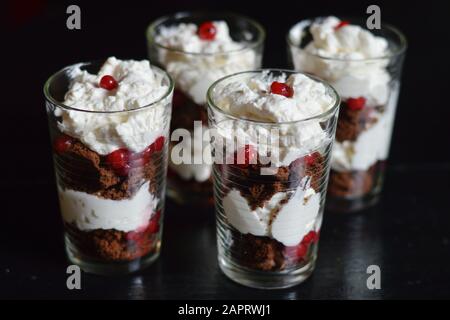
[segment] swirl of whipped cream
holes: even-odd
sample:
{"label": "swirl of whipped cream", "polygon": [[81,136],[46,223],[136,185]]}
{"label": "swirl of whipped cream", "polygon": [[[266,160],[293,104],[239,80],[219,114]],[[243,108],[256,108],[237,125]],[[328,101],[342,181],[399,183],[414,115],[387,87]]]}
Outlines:
{"label": "swirl of whipped cream", "polygon": [[386,69],[388,62],[388,42],[382,37],[376,36],[359,26],[351,24],[339,27],[341,20],[335,17],[329,17],[322,19],[317,19],[309,27],[313,40],[303,48],[299,48],[306,33],[305,29],[310,25],[301,21],[290,30],[289,37],[292,44],[291,50],[294,64],[296,69],[311,73],[328,81],[339,93],[343,99],[364,96],[367,100],[367,106],[374,106],[386,104],[389,97],[389,86],[390,76]]}
{"label": "swirl of whipped cream", "polygon": [[[278,166],[286,166],[299,157],[318,149],[324,144],[332,139],[321,126],[319,120],[315,119],[302,122],[295,122],[317,116],[327,111],[336,104],[336,99],[323,84],[302,74],[293,74],[288,77],[284,74],[276,77],[264,72],[246,79],[239,79],[225,84],[222,88],[217,87],[212,94],[215,104],[226,113],[238,118],[268,123],[269,127],[256,122],[228,120],[217,123],[217,130],[219,134],[227,139],[236,139],[258,146],[258,150],[262,155],[267,153],[266,147],[269,147],[272,153],[276,153],[278,160],[271,164]],[[284,82],[293,89],[294,93],[291,98],[269,92],[273,81]],[[278,129],[275,136],[273,131],[274,127]],[[270,126],[272,124],[282,123],[277,126]],[[285,124],[285,122],[294,122]]]}
{"label": "swirl of whipped cream", "polygon": [[[156,105],[138,110],[134,110],[152,103],[163,97],[167,93],[169,86],[163,72],[150,66],[149,61],[119,60],[114,57],[109,57],[96,75],[80,69],[80,65],[75,65],[69,72],[72,80],[62,104],[79,110],[56,108],[55,115],[63,119],[58,125],[61,131],[73,137],[77,138],[92,150],[100,154],[105,155],[119,148],[125,147],[134,152],[139,152],[155,141],[156,138],[166,132],[168,124],[161,120],[166,117],[166,107],[169,102],[169,97]],[[120,83],[116,90],[105,90],[98,85],[103,75],[111,75]],[[127,111],[131,112],[107,113],[114,111]]]}
{"label": "swirl of whipped cream", "polygon": [[160,62],[174,79],[178,87],[196,103],[203,106],[206,102],[206,93],[208,88],[214,81],[227,75],[241,71],[255,69],[260,65],[261,57],[252,49],[244,50],[249,43],[243,42],[236,42],[231,38],[229,28],[226,22],[222,21],[213,21],[216,30],[216,34],[213,40],[203,40],[197,34],[197,25],[190,23],[181,23],[177,25],[168,27],[161,27],[158,34],[155,38],[155,42],[167,48],[175,50],[159,49],[159,58]]}

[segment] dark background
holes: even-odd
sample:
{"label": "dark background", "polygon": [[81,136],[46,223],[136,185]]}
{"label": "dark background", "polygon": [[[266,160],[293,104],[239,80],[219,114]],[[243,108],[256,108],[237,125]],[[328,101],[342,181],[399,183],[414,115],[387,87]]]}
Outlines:
{"label": "dark background", "polygon": [[[61,297],[68,292],[64,288],[64,261],[50,148],[42,87],[47,78],[54,72],[67,65],[82,61],[102,59],[114,55],[119,58],[143,59],[147,56],[145,29],[152,20],[163,15],[184,10],[225,10],[245,14],[259,21],[267,30],[264,58],[264,67],[287,67],[285,36],[290,26],[304,18],[333,14],[339,16],[363,16],[368,5],[377,3],[381,8],[382,20],[395,25],[404,32],[409,42],[402,80],[402,87],[393,140],[384,202],[365,216],[339,218],[331,217],[326,221],[320,255],[327,255],[336,265],[319,264],[317,272],[301,291],[284,291],[265,297],[280,298],[347,298],[450,297],[450,251],[448,236],[450,232],[449,206],[446,200],[450,187],[449,115],[450,31],[448,24],[450,12],[443,1],[338,1],[334,0],[290,1],[183,1],[177,0],[141,1],[19,1],[2,2],[2,23],[1,76],[2,94],[0,131],[2,135],[0,189],[4,204],[0,238],[0,297]],[[219,298],[263,297],[260,292],[244,289],[225,280],[215,265],[213,214],[209,213],[208,218],[188,218],[193,212],[169,204],[163,259],[148,272],[157,272],[159,277],[147,279],[147,286],[155,289],[158,295],[147,292],[139,277],[119,281],[122,294],[108,281],[107,290],[96,290],[106,283],[93,276],[87,284],[91,291],[75,297],[135,297],[168,298],[174,297]],[[353,282],[365,278],[356,272],[358,264],[365,265],[364,254],[376,262],[378,257],[385,262],[390,283],[384,292],[373,294]],[[82,30],[66,29],[66,7],[71,4],[79,4],[82,14]],[[354,247],[354,241],[359,241],[355,248],[360,255],[350,255],[348,265],[354,266],[345,270],[342,260],[347,255],[343,248]],[[189,281],[189,277],[202,284],[198,287]],[[195,228],[195,239],[186,228]],[[187,252],[179,257],[172,252]],[[187,248],[180,247],[179,242],[186,243]],[[185,289],[192,284],[196,290]],[[209,261],[199,266],[197,261]]]}

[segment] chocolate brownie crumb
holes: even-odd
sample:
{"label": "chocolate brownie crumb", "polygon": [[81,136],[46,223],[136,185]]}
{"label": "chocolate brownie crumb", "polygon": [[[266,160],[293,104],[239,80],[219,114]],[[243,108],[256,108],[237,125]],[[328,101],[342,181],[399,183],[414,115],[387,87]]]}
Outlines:
{"label": "chocolate brownie crumb", "polygon": [[108,261],[130,261],[144,256],[148,254],[156,248],[155,235],[147,235],[139,239],[139,241],[132,241],[127,238],[128,233],[111,229],[106,230],[100,229],[89,231],[81,231],[72,225],[66,224],[66,228],[69,232],[70,238],[83,253],[83,254],[91,256],[95,259],[100,259]]}
{"label": "chocolate brownie crumb", "polygon": [[155,192],[156,185],[155,178],[157,174],[157,170],[162,168],[156,168],[154,164],[156,163],[155,158],[159,156],[161,152],[154,153],[149,161],[143,166],[132,168],[127,176],[123,177],[116,174],[105,162],[105,157],[91,150],[78,140],[74,140],[68,150],[63,154],[55,154],[55,163],[59,168],[58,173],[59,183],[64,187],[79,191],[85,192],[109,199],[118,200],[129,198],[140,188],[143,180],[150,180],[150,184],[151,192]]}
{"label": "chocolate brownie crumb", "polygon": [[235,256],[234,258],[238,260],[241,264],[249,268],[266,271],[281,270],[285,268],[285,258],[283,254],[284,245],[276,240],[266,237],[259,237],[249,234],[244,234],[236,233],[234,239],[233,247],[231,251]]}
{"label": "chocolate brownie crumb", "polygon": [[321,183],[324,177],[323,170],[324,172],[324,164],[325,158],[318,152],[314,152],[313,157],[314,161],[308,165],[303,159],[297,159],[300,161],[294,161],[289,167],[289,173],[290,171],[289,179],[291,186],[297,188],[302,180],[305,176],[309,176],[311,178],[310,185],[316,192],[320,192]]}
{"label": "chocolate brownie crumb", "polygon": [[328,188],[328,193],[333,196],[344,197],[358,197],[364,195],[368,193],[372,190],[375,180],[376,168],[377,164],[375,164],[365,171],[360,171],[340,172],[331,170],[330,175],[330,180]]}
{"label": "chocolate brownie crumb", "polygon": [[360,133],[376,122],[376,119],[371,116],[373,108],[366,107],[360,110],[351,110],[344,101],[342,104],[339,115],[336,132],[336,140],[340,142],[348,140],[349,141],[355,141]]}

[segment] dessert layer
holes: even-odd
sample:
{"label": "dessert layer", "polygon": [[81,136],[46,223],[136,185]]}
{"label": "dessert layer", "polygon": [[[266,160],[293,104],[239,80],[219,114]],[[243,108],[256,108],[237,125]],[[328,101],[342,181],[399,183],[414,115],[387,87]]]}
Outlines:
{"label": "dessert layer", "polygon": [[[314,20],[307,33],[308,21],[300,22],[291,29],[289,36],[291,41],[296,47],[291,48],[294,64],[296,69],[308,72],[326,80],[335,88],[343,99],[362,96],[366,97],[368,106],[384,105],[387,101],[389,93],[389,86],[390,76],[386,69],[389,61],[387,57],[389,53],[388,42],[384,38],[375,36],[370,32],[356,25],[346,24],[334,16]],[[308,44],[303,43],[305,35],[310,33],[313,39]]]}
{"label": "dessert layer", "polygon": [[278,270],[284,269],[286,264],[286,259],[284,255],[284,246],[279,242],[273,239],[266,237],[259,237],[248,234],[235,234],[234,239],[233,248],[234,258],[237,259],[238,263],[252,269],[263,270],[263,271]]}
{"label": "dessert layer", "polygon": [[69,236],[70,240],[83,255],[93,260],[100,260],[120,262],[138,259],[158,250],[158,233],[150,232],[155,230],[144,230],[128,232],[113,230],[108,230],[98,229],[90,231],[81,231],[69,224],[66,224],[66,229]]}
{"label": "dessert layer", "polygon": [[336,171],[362,171],[367,170],[378,161],[382,161],[388,158],[390,143],[395,116],[398,93],[398,89],[394,87],[391,92],[391,96],[387,105],[374,108],[364,108],[361,110],[351,110],[344,101],[342,104],[336,134],[336,141],[334,142],[331,163],[332,169]]}
{"label": "dessert layer", "polygon": [[382,161],[377,162],[366,170],[362,171],[346,171],[342,172],[331,170],[328,189],[328,194],[339,197],[359,197],[369,193],[373,190],[374,185],[377,181],[377,176],[381,171]]}
{"label": "dessert layer", "polygon": [[[140,188],[144,181],[149,181],[151,192],[157,192],[158,181],[157,180],[157,171],[162,170],[162,157],[161,152],[155,152],[147,159],[143,157],[138,157],[136,161],[125,176],[121,175],[108,164],[106,158],[91,150],[78,140],[68,138],[70,142],[62,153],[55,153],[55,166],[57,171],[58,183],[62,188],[91,194],[98,197],[114,200],[120,200],[132,197]],[[161,163],[157,167],[155,163]]]}
{"label": "dessert layer", "polygon": [[64,189],[58,186],[58,189],[61,211],[64,221],[75,226],[80,230],[87,231],[98,229],[114,229],[118,231],[129,232],[146,226],[154,213],[159,201],[150,191],[150,182],[146,182],[141,187],[131,198],[119,200],[104,199],[95,195],[69,189]]}
{"label": "dessert layer", "polygon": [[[126,60],[121,60],[111,57],[104,63],[97,75],[91,74],[77,66],[71,70],[69,75],[72,79],[68,91],[65,96],[64,105],[81,110],[99,112],[108,112],[134,110],[150,104],[163,97],[168,90],[169,83],[165,83],[163,72],[152,68],[147,60],[140,61]],[[80,140],[92,150],[102,155],[106,155],[115,150],[125,147],[135,152],[141,152],[166,130],[167,125],[164,120],[167,116],[166,106],[171,102],[167,99],[153,106],[125,113],[94,113],[60,108],[56,108],[55,115],[63,119],[58,125],[61,131]],[[116,89],[108,90],[100,86],[101,78],[106,75],[113,76],[118,84]]]}
{"label": "dessert layer", "polygon": [[[248,78],[236,80],[215,88],[213,95],[216,105],[230,115],[238,118],[277,124],[281,122],[299,121],[322,114],[331,108],[336,102],[334,98],[324,85],[301,74],[295,74],[288,77],[284,75],[275,77],[266,72]],[[241,145],[248,144],[258,146],[258,151],[263,156],[267,154],[267,146],[270,146],[272,166],[287,166],[298,158],[310,153],[332,140],[321,126],[319,119],[310,121],[296,122],[272,127],[249,121],[228,120],[220,121],[216,126],[218,132],[226,140],[233,140],[242,141]],[[275,82],[284,83],[293,90],[293,95],[289,97],[271,92],[271,85]]]}
{"label": "dessert layer", "polygon": [[298,244],[305,235],[309,231],[313,228],[319,211],[320,203],[320,193],[317,193],[307,185],[296,189],[292,192],[280,192],[275,194],[267,201],[263,207],[258,207],[254,210],[251,210],[246,200],[237,189],[232,189],[223,199],[223,207],[229,223],[239,231],[244,234],[249,233],[256,236],[266,236],[273,238],[287,246],[292,246]]}
{"label": "dessert layer", "polygon": [[178,88],[192,99],[196,104],[203,105],[206,103],[206,92],[210,85],[215,81],[227,75],[246,70],[250,70],[259,67],[261,58],[253,49],[246,49],[248,43],[244,42],[237,42],[232,39],[227,23],[223,21],[213,21],[216,31],[214,38],[206,40],[201,38],[198,34],[198,26],[194,24],[187,24],[183,23],[169,27],[161,27],[154,41],[170,50],[159,49],[159,61],[171,75],[174,79]]}

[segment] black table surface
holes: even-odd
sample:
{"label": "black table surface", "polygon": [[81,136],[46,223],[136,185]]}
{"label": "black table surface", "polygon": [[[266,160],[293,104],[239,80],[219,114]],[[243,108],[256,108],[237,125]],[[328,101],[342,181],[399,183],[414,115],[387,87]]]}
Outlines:
{"label": "black table surface", "polygon": [[[357,214],[340,214],[325,212],[316,270],[306,282],[294,288],[270,291],[246,288],[227,279],[217,268],[214,211],[206,212],[179,207],[171,203],[167,204],[161,257],[152,266],[137,274],[115,277],[104,277],[82,273],[81,290],[67,290],[66,283],[68,262],[65,257],[62,238],[62,226],[59,218],[55,185],[45,182],[26,182],[0,186],[3,197],[2,231],[0,237],[0,298],[137,299],[373,299],[412,298],[450,298],[450,211],[447,197],[443,194],[449,194],[450,166],[441,165],[413,166],[389,166],[382,199],[377,206]],[[367,290],[368,265],[378,265],[381,270],[381,290]]]}

